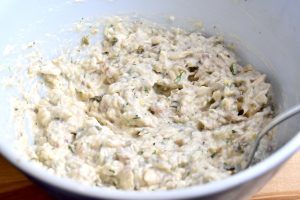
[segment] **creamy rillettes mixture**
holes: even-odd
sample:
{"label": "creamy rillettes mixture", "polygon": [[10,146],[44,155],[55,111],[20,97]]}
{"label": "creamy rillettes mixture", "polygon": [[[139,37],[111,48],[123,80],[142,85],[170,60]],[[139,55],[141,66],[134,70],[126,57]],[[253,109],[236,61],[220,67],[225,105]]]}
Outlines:
{"label": "creamy rillettes mixture", "polygon": [[[224,47],[221,37],[205,37],[199,32],[187,32],[178,28],[164,28],[141,20],[135,21],[114,17],[105,22],[103,41],[99,39],[103,33],[94,29],[90,34],[83,36],[78,47],[70,54],[62,54],[51,60],[40,60],[32,63],[28,71],[30,76],[42,78],[36,83],[47,91],[34,102],[30,102],[33,114],[32,127],[34,138],[34,146],[28,154],[30,159],[44,166],[59,176],[72,178],[86,184],[129,190],[143,190],[172,189],[206,183],[227,177],[237,172],[245,163],[246,156],[258,133],[273,116],[270,100],[270,84],[265,82],[265,75],[258,72],[249,65],[243,67],[238,64],[233,52]],[[260,155],[264,155],[270,143],[269,138],[263,142]],[[97,42],[91,42],[91,38],[96,38]]]}

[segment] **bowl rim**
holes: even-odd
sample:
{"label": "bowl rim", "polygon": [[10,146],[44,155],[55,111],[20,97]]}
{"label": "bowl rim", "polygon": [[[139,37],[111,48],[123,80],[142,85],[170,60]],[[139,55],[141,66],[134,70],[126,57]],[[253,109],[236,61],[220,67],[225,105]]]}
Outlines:
{"label": "bowl rim", "polygon": [[297,151],[300,150],[300,131],[295,136],[271,155],[259,163],[247,169],[227,178],[202,185],[198,185],[185,188],[170,190],[144,191],[126,191],[113,189],[109,188],[84,185],[69,178],[61,178],[43,168],[39,167],[31,162],[23,158],[19,158],[19,154],[9,148],[6,148],[3,141],[0,141],[0,154],[22,172],[38,180],[51,186],[68,192],[86,197],[96,198],[117,199],[136,199],[176,199],[189,198],[202,197],[222,192],[233,188],[239,186],[260,176],[275,168],[279,167]]}

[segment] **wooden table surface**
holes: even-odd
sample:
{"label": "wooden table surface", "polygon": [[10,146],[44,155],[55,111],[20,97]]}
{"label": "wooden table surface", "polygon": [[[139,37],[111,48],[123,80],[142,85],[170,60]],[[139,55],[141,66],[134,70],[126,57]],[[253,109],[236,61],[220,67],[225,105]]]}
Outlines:
{"label": "wooden table surface", "polygon": [[[298,152],[278,173],[265,187],[252,198],[252,200],[300,200],[300,152]],[[42,190],[31,182],[0,156],[0,199],[3,200],[34,199],[37,200],[50,200],[51,198]]]}

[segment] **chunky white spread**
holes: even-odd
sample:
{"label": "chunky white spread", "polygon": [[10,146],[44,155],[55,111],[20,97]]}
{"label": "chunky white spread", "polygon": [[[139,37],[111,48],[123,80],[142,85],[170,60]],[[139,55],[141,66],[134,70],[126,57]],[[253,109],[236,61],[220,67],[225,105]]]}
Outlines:
{"label": "chunky white spread", "polygon": [[[105,24],[103,41],[99,41],[102,34],[95,29],[83,37],[79,46],[69,53],[64,53],[51,60],[44,59],[36,60],[31,64],[28,71],[31,76],[42,78],[34,83],[44,90],[40,96],[34,97],[35,101],[27,102],[32,109],[32,129],[34,137],[34,144],[29,157],[62,177],[68,177],[91,185],[111,187],[128,190],[144,190],[171,189],[201,184],[225,178],[237,172],[245,162],[246,156],[258,133],[272,117],[270,101],[270,84],[265,82],[265,75],[258,72],[249,65],[243,67],[238,64],[233,52],[225,48],[221,37],[205,37],[199,32],[189,32],[176,28],[166,29],[148,22],[124,20],[120,18],[111,18]],[[266,152],[269,142],[265,142],[261,150]]]}

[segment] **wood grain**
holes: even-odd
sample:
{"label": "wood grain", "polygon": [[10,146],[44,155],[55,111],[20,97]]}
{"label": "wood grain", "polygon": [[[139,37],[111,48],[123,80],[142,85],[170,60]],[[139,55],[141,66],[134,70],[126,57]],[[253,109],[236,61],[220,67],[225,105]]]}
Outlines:
{"label": "wood grain", "polygon": [[[300,151],[291,159],[265,187],[252,198],[252,200],[300,200]],[[35,185],[12,166],[5,160],[0,156],[0,199],[3,200],[33,199],[38,200],[49,200],[51,199],[48,194],[41,189]]]}

